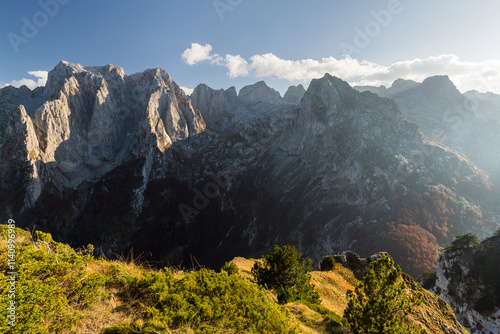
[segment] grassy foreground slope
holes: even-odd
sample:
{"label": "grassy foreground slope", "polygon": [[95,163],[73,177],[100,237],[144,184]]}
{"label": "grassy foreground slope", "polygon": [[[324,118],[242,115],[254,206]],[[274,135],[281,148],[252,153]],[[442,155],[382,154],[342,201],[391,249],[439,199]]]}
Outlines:
{"label": "grassy foreground slope", "polygon": [[[219,273],[205,269],[185,272],[169,269],[157,270],[136,264],[132,261],[122,261],[95,259],[92,255],[93,247],[89,246],[77,251],[66,245],[53,241],[51,235],[37,231],[30,233],[21,229],[9,230],[7,225],[0,225],[0,333],[101,333],[105,334],[122,333],[281,333],[348,333],[340,324],[342,312],[346,305],[345,291],[359,284],[351,271],[339,265],[329,272],[311,272],[312,280],[323,301],[320,306],[299,302],[278,306],[276,295],[261,288],[251,281],[250,269],[256,261],[236,257],[232,262],[238,267],[238,273],[230,275],[223,270]],[[457,323],[453,313],[447,304],[437,297],[427,292],[409,278],[408,286],[423,291],[425,300],[418,313],[409,318],[412,323],[428,329],[429,333],[446,333],[454,329],[465,332]],[[11,301],[12,284],[6,280],[10,277],[8,265],[8,233],[12,234],[13,230],[15,234],[15,265],[17,274],[15,284],[15,327],[7,323],[8,307]]]}
{"label": "grassy foreground slope", "polygon": [[37,231],[32,234],[15,228],[16,252],[16,268],[15,301],[15,327],[7,323],[7,306],[10,302],[9,295],[10,284],[7,280],[10,271],[7,266],[8,229],[6,225],[0,225],[0,256],[0,333],[28,333],[32,334],[51,333],[165,333],[297,333],[296,327],[292,323],[287,309],[274,301],[271,294],[238,275],[229,275],[225,272],[218,273],[205,269],[183,273],[174,273],[171,269],[155,270],[124,261],[112,261],[92,258],[92,246],[77,252],[67,245],[55,242],[49,234]]}

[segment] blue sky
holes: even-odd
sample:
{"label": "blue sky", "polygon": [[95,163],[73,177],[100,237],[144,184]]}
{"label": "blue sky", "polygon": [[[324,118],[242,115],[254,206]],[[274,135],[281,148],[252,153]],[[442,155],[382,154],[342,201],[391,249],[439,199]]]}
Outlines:
{"label": "blue sky", "polygon": [[389,84],[398,77],[420,81],[429,75],[448,74],[460,90],[500,91],[500,19],[500,2],[481,0],[471,2],[416,0],[286,0],[265,1],[261,0],[184,0],[180,1],[160,0],[133,1],[129,0],[42,0],[38,1],[2,0],[0,4],[0,85],[43,85],[45,75],[61,60],[88,65],[104,65],[109,63],[122,67],[129,74],[155,67],[163,67],[179,85],[193,89],[198,83],[205,83],[215,88],[240,87],[262,80],[283,93],[288,85],[300,83],[306,84],[313,78],[328,72],[355,84]]}

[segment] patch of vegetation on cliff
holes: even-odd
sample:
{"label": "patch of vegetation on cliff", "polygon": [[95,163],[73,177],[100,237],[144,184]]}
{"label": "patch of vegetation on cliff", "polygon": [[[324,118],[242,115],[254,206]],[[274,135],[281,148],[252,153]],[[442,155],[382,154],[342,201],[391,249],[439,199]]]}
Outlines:
{"label": "patch of vegetation on cliff", "polygon": [[499,263],[500,255],[500,229],[492,237],[485,240],[479,245],[477,247],[474,256],[474,265],[473,270],[475,274],[479,276],[480,280],[484,283],[485,288],[482,292],[482,296],[475,306],[477,311],[485,311],[490,310],[499,305],[500,305],[500,267]]}
{"label": "patch of vegetation on cliff", "polygon": [[[465,227],[459,225],[457,210],[460,204],[455,203],[449,192],[434,189],[422,194],[410,193],[400,198],[399,203],[389,210],[387,221],[367,225],[359,229],[356,234],[357,241],[352,249],[365,257],[379,251],[386,251],[393,256],[395,262],[401,266],[404,271],[416,277],[426,271],[434,269],[438,256],[438,248],[450,243],[454,236],[464,233]],[[471,224],[480,224],[487,223],[470,217]]]}
{"label": "patch of vegetation on cliff", "polygon": [[481,242],[479,240],[476,235],[470,233],[457,237],[450,245],[445,248],[445,255],[453,261],[451,268],[444,273],[446,278],[450,280],[448,287],[451,294],[459,294],[454,288],[461,281],[467,280],[467,289],[463,294],[473,304],[476,311],[483,312],[492,310],[500,304],[500,268],[499,264],[500,252],[500,229],[493,236]]}

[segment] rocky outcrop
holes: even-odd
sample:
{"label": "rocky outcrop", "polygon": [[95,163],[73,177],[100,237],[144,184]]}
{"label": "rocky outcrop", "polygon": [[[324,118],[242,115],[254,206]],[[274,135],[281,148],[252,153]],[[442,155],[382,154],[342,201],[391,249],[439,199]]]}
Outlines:
{"label": "rocky outcrop", "polygon": [[209,126],[225,133],[238,133],[248,141],[256,145],[261,141],[260,139],[274,136],[281,131],[285,124],[286,120],[292,117],[292,110],[295,106],[284,103],[279,93],[268,86],[262,81],[251,85],[243,87],[237,95],[234,87],[224,90],[214,90],[203,84],[198,85],[195,89],[191,97],[194,108],[200,110],[204,118]]}
{"label": "rocky outcrop", "polygon": [[15,204],[22,207],[32,207],[41,193],[42,187],[43,166],[40,161],[40,154],[39,143],[32,120],[27,114],[23,105],[2,110],[3,121],[0,128],[0,170],[2,171],[1,186],[4,189],[10,189],[11,192],[21,192],[15,201],[22,201]]}
{"label": "rocky outcrop", "polygon": [[445,300],[453,309],[457,316],[458,320],[474,334],[491,334],[498,333],[500,326],[500,291],[497,285],[500,278],[498,267],[498,257],[500,253],[500,236],[498,232],[494,237],[487,239],[481,244],[471,236],[465,236],[455,242],[443,252],[439,258],[437,265],[435,286],[430,289]]}
{"label": "rocky outcrop", "polygon": [[34,116],[34,112],[42,105],[43,101],[43,87],[37,87],[36,89],[32,90],[25,86],[22,86],[18,88],[11,86],[7,86],[7,87],[0,89],[0,105],[6,107],[16,107],[20,105],[23,105],[28,115],[32,117]]}
{"label": "rocky outcrop", "polygon": [[323,258],[320,264],[320,271],[329,271],[334,269],[336,263],[341,265],[346,268],[352,271],[354,275],[358,280],[362,280],[370,270],[370,263],[375,261],[382,257],[383,254],[389,256],[389,254],[385,252],[377,253],[369,257],[365,258],[361,258],[357,253],[350,251],[344,251],[334,255],[330,255]]}

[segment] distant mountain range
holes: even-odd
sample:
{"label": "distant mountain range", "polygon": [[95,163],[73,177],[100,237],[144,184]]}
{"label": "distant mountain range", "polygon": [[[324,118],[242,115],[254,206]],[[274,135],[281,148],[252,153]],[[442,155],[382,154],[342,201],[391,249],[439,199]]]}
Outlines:
{"label": "distant mountain range", "polygon": [[494,180],[500,181],[500,95],[479,93],[473,90],[462,95],[447,76],[437,76],[426,79],[421,83],[402,79],[396,80],[390,88],[380,87],[355,87],[361,91],[370,91],[380,96],[389,98],[396,102],[402,112],[403,117],[418,124],[425,135],[467,156],[480,168],[488,172]]}
{"label": "distant mountain range", "polygon": [[432,77],[421,83],[399,80],[389,88],[361,87],[376,93],[357,91],[340,79],[329,75],[313,80],[308,88],[291,86],[284,97],[261,81],[241,89],[215,90],[201,83],[189,98],[163,69],[151,69],[131,75],[112,65],[93,67],[61,62],[50,73],[45,87],[35,89],[7,87],[0,90],[0,212],[3,218],[14,218],[19,226],[45,230],[76,247],[92,243],[105,255],[133,250],[163,264],[175,265],[195,258],[201,263],[215,267],[236,256],[258,256],[274,244],[294,244],[307,256],[319,261],[325,254],[351,249],[364,256],[387,250],[404,269],[414,275],[435,267],[439,247],[450,243],[457,235],[474,231],[481,239],[490,236],[500,225],[500,197],[496,185],[499,175],[500,124],[496,121],[498,96],[473,92],[461,95],[447,77]]}

